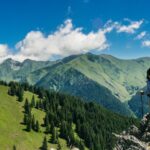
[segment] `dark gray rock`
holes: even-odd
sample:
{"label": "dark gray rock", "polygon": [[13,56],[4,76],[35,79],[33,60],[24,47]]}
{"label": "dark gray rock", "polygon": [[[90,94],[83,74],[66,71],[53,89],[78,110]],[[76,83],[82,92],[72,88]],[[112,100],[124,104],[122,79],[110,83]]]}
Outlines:
{"label": "dark gray rock", "polygon": [[150,150],[150,131],[149,133],[150,127],[150,114],[146,114],[141,121],[140,126],[138,129],[136,126],[132,125],[127,131],[123,131],[120,135],[114,134],[117,139],[117,140],[114,150]]}

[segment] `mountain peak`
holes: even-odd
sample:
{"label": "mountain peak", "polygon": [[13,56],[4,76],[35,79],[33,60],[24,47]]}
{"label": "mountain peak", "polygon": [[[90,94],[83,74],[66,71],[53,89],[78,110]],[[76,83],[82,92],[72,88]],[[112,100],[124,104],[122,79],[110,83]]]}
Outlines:
{"label": "mountain peak", "polygon": [[118,59],[118,58],[112,55],[106,54],[100,54],[99,56],[107,58],[113,58]]}
{"label": "mountain peak", "polygon": [[10,65],[11,64],[16,65],[20,65],[21,63],[20,62],[15,60],[11,58],[7,58],[9,59],[4,60],[2,64],[6,64]]}
{"label": "mountain peak", "polygon": [[9,58],[3,61],[5,62],[2,63],[8,63],[6,62],[12,63],[17,62],[19,62],[12,59],[13,58]]}
{"label": "mountain peak", "polygon": [[19,70],[21,66],[21,63],[12,59],[13,58],[9,58],[7,59],[1,64],[7,68],[9,68],[13,70]]}

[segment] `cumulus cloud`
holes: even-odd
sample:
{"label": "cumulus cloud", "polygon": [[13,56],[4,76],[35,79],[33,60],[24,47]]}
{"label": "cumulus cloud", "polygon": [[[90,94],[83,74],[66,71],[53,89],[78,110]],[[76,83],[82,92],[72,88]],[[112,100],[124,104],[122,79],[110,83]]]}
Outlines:
{"label": "cumulus cloud", "polygon": [[102,27],[95,32],[93,31],[86,33],[83,32],[83,28],[79,27],[76,28],[74,27],[71,19],[67,19],[62,25],[58,27],[56,31],[48,35],[46,35],[40,31],[32,31],[28,33],[27,34],[24,39],[17,43],[15,47],[15,53],[12,53],[10,49],[9,49],[7,45],[3,44],[0,45],[0,59],[3,60],[7,58],[11,58],[17,60],[22,61],[26,59],[39,60],[51,60],[56,58],[56,56],[59,57],[65,57],[70,55],[84,53],[88,52],[92,50],[96,50],[99,51],[107,49],[109,46],[107,39],[107,34],[114,30],[119,33],[123,32],[128,33],[133,33],[140,27],[143,22],[142,20],[140,21],[130,21],[130,25],[122,25],[122,24],[118,22],[114,22],[110,20]]}
{"label": "cumulus cloud", "polygon": [[8,58],[12,58],[11,49],[10,50],[7,44],[0,44],[0,63],[4,61],[4,60]]}
{"label": "cumulus cloud", "polygon": [[0,57],[6,57],[8,55],[9,51],[9,49],[7,45],[5,44],[0,44]]}
{"label": "cumulus cloud", "polygon": [[90,32],[86,34],[82,32],[82,28],[74,28],[71,20],[67,20],[64,24],[59,27],[57,31],[52,34],[45,36],[42,32],[38,31],[33,31],[29,32],[23,40],[18,43],[17,42],[16,48],[20,51],[16,54],[28,58],[30,58],[38,60],[48,60],[48,59],[53,57],[54,56],[59,56],[63,57],[74,54],[77,54],[89,52],[91,50],[95,49],[99,50],[99,51],[107,48],[108,47],[107,40],[105,35],[107,31],[101,29],[96,32]]}
{"label": "cumulus cloud", "polygon": [[150,49],[150,40],[146,40],[142,42],[142,45],[145,47],[149,47]]}
{"label": "cumulus cloud", "polygon": [[144,38],[146,36],[147,32],[145,31],[141,32],[141,33],[137,35],[135,39],[139,40]]}
{"label": "cumulus cloud", "polygon": [[135,33],[136,30],[140,28],[144,21],[142,20],[136,21],[132,21],[128,19],[126,19],[124,20],[130,23],[127,25],[123,25],[118,23],[116,26],[117,32],[119,33],[123,32],[132,34]]}

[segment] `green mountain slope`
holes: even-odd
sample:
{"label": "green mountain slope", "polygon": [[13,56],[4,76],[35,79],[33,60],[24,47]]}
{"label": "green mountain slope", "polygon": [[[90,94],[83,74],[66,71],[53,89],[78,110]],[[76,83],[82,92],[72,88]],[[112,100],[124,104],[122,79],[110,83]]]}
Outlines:
{"label": "green mountain slope", "polygon": [[[145,80],[145,74],[150,65],[150,58],[142,58],[131,60],[125,60],[119,59],[109,55],[96,55],[87,53],[87,54],[72,56],[63,59],[56,62],[39,62],[27,60],[22,63],[17,62],[9,59],[0,64],[0,80],[10,81],[12,80],[24,82],[28,82],[30,84],[45,87],[49,89],[53,89],[57,91],[61,91],[69,93],[75,95],[80,96],[88,100],[94,100],[100,102],[104,106],[116,112],[120,112],[118,105],[117,107],[115,101],[122,102],[120,105],[124,105],[123,111],[124,110],[130,114],[133,109],[129,111],[127,104],[129,100],[133,97],[138,90],[142,88],[146,85]],[[87,86],[84,82],[88,82],[88,88]],[[92,84],[93,86],[89,88]]]}
{"label": "green mountain slope", "polygon": [[21,63],[13,60],[12,59],[8,59],[6,60],[1,64],[0,65],[0,79],[8,82],[13,80],[18,81],[24,81],[27,75],[32,72],[36,70],[44,67],[54,65],[52,64],[56,62],[52,62],[46,61],[48,62],[40,61],[33,61],[28,59]]}
{"label": "green mountain slope", "polygon": [[[138,121],[134,119],[125,117],[111,112],[94,103],[84,103],[81,99],[67,95],[58,93],[45,91],[42,89],[25,85],[20,85],[16,83],[10,83],[10,87],[2,85],[0,85],[0,144],[2,150],[11,150],[14,144],[18,149],[25,150],[36,150],[40,149],[44,137],[46,136],[48,140],[47,144],[49,148],[57,148],[59,144],[51,144],[52,136],[51,131],[50,133],[46,133],[48,125],[53,126],[58,130],[57,136],[62,149],[67,150],[71,149],[66,145],[80,145],[82,141],[82,150],[88,150],[88,148],[92,150],[103,150],[112,149],[115,142],[112,135],[112,132],[119,133],[123,130],[128,127],[132,124],[138,124]],[[26,131],[26,126],[23,122],[24,114],[24,109],[25,99],[29,99],[29,107],[31,107],[31,100],[34,95],[35,99],[36,105],[31,111],[35,118],[35,120],[38,120],[40,127],[40,131],[37,132],[32,130],[29,132]],[[14,90],[18,88],[21,88],[25,90],[23,96],[24,98],[22,102],[19,102],[17,97],[8,95],[8,91],[13,90],[14,93],[19,93]],[[47,126],[45,126],[45,120],[46,115],[49,119]],[[32,94],[34,93],[30,91],[35,91],[37,94]],[[43,97],[42,99],[38,97]],[[79,143],[75,142],[79,141]]]}
{"label": "green mountain slope", "polygon": [[115,112],[129,116],[133,115],[132,114],[132,113],[127,106],[122,103],[114,96],[112,94],[107,88],[103,86],[98,84],[97,82],[93,81],[77,70],[73,68],[70,68],[66,70],[60,70],[60,72],[58,72],[58,68],[56,73],[55,70],[54,70],[45,76],[41,81],[37,83],[37,86],[47,87],[45,88],[49,89],[53,89],[57,90],[61,92],[70,93],[73,95],[77,96],[82,97],[88,101],[92,101],[91,100],[99,103],[105,107],[106,108]]}
{"label": "green mountain slope", "polygon": [[[41,82],[43,82],[42,77],[47,76],[49,72],[51,72],[55,70],[56,74],[58,69],[58,72],[63,72],[67,70],[69,68],[73,68],[77,70],[83,74],[90,79],[98,83],[99,84],[104,86],[110,90],[113,94],[115,96],[122,101],[130,100],[131,97],[135,94],[137,90],[145,86],[145,73],[148,68],[149,68],[150,64],[150,58],[141,58],[133,60],[124,60],[118,59],[112,56],[106,55],[99,55],[99,56],[91,54],[84,54],[86,55],[81,55],[71,58],[67,58],[67,62],[65,58],[62,62],[57,65],[47,68],[43,68],[37,71],[36,73],[36,71],[31,74],[32,78],[38,74],[38,72],[45,72],[40,77]],[[28,79],[30,79],[30,75],[29,74]]]}
{"label": "green mountain slope", "polygon": [[[45,76],[40,78],[40,81],[36,83],[36,85],[57,90],[62,91],[68,92],[75,95],[81,96],[87,99],[94,100],[101,103],[104,106],[116,112],[120,112],[119,107],[121,110],[125,110],[130,114],[128,106],[124,104],[124,108],[117,106],[114,98],[119,101],[125,102],[129,100],[134,96],[137,91],[145,86],[145,71],[149,68],[150,64],[149,58],[143,58],[132,60],[123,60],[107,55],[101,55],[99,56],[90,54],[83,55],[77,56],[73,58],[67,59],[68,60],[58,64],[58,65],[47,68],[45,69],[49,70],[41,69],[41,72],[46,71]],[[88,80],[90,84],[85,84],[87,81],[83,79],[89,79]],[[99,88],[90,85],[99,85]],[[82,79],[80,79],[79,74],[82,74]],[[75,70],[74,72],[70,72],[70,70]],[[36,70],[33,74],[37,73]]]}
{"label": "green mountain slope", "polygon": [[92,80],[97,82],[97,83],[106,87],[119,99],[122,101],[124,101],[128,100],[134,95],[136,90],[144,86],[145,84],[145,73],[147,69],[150,65],[150,59],[148,58],[143,58],[132,60],[124,60],[118,59],[112,56],[106,55],[99,55],[99,56],[91,54],[85,54],[87,55],[82,55],[73,60],[66,64],[76,69]]}
{"label": "green mountain slope", "polygon": [[[8,87],[0,85],[0,90],[0,136],[0,149],[3,150],[12,150],[14,144],[15,146],[16,144],[17,150],[35,150],[39,149],[42,144],[43,138],[46,135],[42,132],[38,132],[40,133],[32,132],[34,131],[28,132],[24,131],[25,127],[25,126],[21,124],[23,120],[23,108],[24,102],[18,102],[16,97],[14,96],[9,96],[8,93]],[[42,111],[35,109],[33,109],[33,113],[35,117],[40,123],[41,124],[43,123],[43,119],[45,115],[46,114]],[[27,97],[30,101],[34,93],[29,92],[25,92],[24,95],[25,100]],[[62,139],[60,139],[61,144],[63,149],[69,150],[66,145],[66,141]],[[56,145],[51,144],[47,145],[52,148],[56,148]],[[41,131],[45,130],[42,127],[41,126]],[[38,99],[36,95],[35,94],[36,99]],[[47,137],[48,139],[50,138],[48,137]]]}

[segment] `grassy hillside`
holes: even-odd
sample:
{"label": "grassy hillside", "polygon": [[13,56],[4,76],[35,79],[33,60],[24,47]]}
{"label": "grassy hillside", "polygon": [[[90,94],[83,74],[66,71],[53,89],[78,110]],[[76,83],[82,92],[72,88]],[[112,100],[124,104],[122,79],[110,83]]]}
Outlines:
{"label": "grassy hillside", "polygon": [[[79,146],[83,150],[88,150],[88,148],[92,150],[103,150],[112,149],[115,142],[113,137],[112,132],[119,133],[123,130],[128,127],[132,124],[138,124],[138,121],[136,119],[124,117],[111,112],[96,104],[91,102],[90,103],[86,103],[79,98],[60,93],[52,92],[39,88],[30,86],[26,84],[21,85],[17,83],[12,82],[8,85],[11,87],[0,85],[0,141],[1,149],[8,150],[12,150],[13,144],[20,150],[37,150],[42,146],[43,138],[47,135],[48,145],[49,148],[58,148],[58,142],[63,150],[69,150],[67,146]],[[36,131],[32,125],[31,130],[27,130],[27,126],[29,122],[23,122],[24,114],[34,116],[38,121],[40,125],[40,130]],[[8,95],[8,90],[11,95],[14,93],[18,94],[21,93],[21,89],[25,90],[23,96],[24,98],[22,102],[18,102],[18,97]],[[31,106],[32,98],[34,94],[36,105]],[[25,102],[25,98],[29,100],[27,107],[23,107]],[[50,144],[54,143],[54,139],[57,140],[56,144]],[[38,94],[38,96],[32,92],[28,91],[33,91]],[[43,99],[39,99],[40,96]],[[27,111],[28,107],[29,109],[28,113]],[[2,81],[0,84],[3,84]]]}
{"label": "grassy hillside", "polygon": [[[28,132],[24,131],[25,127],[23,124],[21,124],[23,120],[23,108],[24,102],[18,102],[16,97],[10,96],[7,94],[8,90],[8,87],[0,85],[0,90],[0,136],[0,149],[3,150],[12,150],[13,145],[16,145],[17,149],[18,150],[37,150],[42,144],[43,138],[45,135],[42,131],[44,130],[41,126],[41,132],[40,133],[32,132],[34,131]],[[35,117],[40,123],[41,124],[43,123],[43,119],[45,115],[46,114],[42,111],[35,109],[34,108],[32,113],[36,116]],[[66,145],[66,141],[62,139],[58,139],[60,140],[61,147],[62,145],[63,150],[69,150]],[[33,93],[29,92],[25,92],[24,94],[24,98],[28,98],[30,101],[31,97],[32,99]],[[56,148],[57,146],[58,145],[48,144],[49,148]],[[50,137],[48,134],[47,139],[50,139]],[[37,96],[35,96],[36,98],[37,100]]]}

